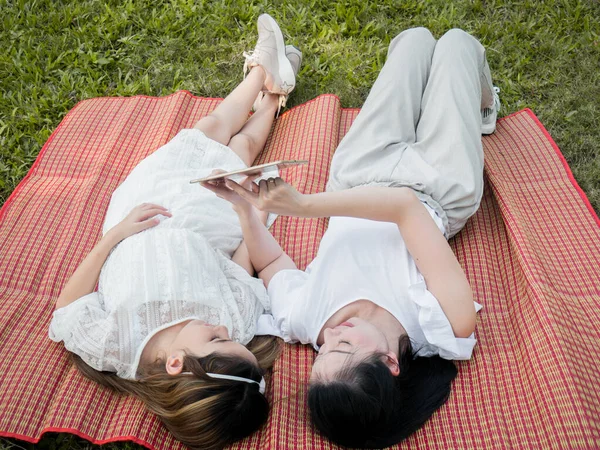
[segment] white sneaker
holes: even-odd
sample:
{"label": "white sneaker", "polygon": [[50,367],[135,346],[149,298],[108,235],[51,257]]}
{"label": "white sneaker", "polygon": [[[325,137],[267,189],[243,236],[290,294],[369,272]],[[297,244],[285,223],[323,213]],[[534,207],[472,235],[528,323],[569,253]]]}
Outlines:
{"label": "white sneaker", "polygon": [[244,68],[244,77],[252,67],[259,65],[264,69],[267,75],[264,88],[267,92],[280,95],[280,107],[284,106],[288,96],[295,87],[295,77],[293,68],[291,63],[286,56],[286,49],[282,32],[274,19],[267,14],[262,14],[258,19],[257,23],[259,38],[253,52],[244,52],[245,61]]}
{"label": "white sneaker", "polygon": [[481,111],[482,119],[482,135],[488,135],[494,133],[496,128],[497,114],[501,109],[501,103],[500,105],[499,95],[500,89],[494,86],[493,91],[494,103],[492,107],[485,108]]}
{"label": "white sneaker", "polygon": [[[285,49],[286,55],[292,66],[294,72],[294,76],[297,77],[298,72],[302,62],[302,52],[296,47],[292,45],[286,45]],[[259,107],[260,103],[264,96],[264,91],[260,91],[252,107],[252,111],[256,111]]]}

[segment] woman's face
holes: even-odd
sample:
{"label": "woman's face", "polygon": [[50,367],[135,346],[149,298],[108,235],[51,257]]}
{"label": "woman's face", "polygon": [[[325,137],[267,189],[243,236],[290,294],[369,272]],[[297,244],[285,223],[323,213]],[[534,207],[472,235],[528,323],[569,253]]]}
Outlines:
{"label": "woman's face", "polygon": [[328,380],[334,379],[336,374],[345,366],[358,364],[376,352],[389,354],[389,346],[383,333],[374,324],[355,317],[333,328],[325,328],[324,333],[324,341],[313,364],[311,379]]}
{"label": "woman's face", "polygon": [[257,364],[256,358],[245,346],[230,339],[227,328],[221,325],[214,326],[200,320],[190,320],[179,332],[171,344],[171,356],[182,356],[184,352],[197,357],[201,357],[206,356],[212,353],[216,353],[233,356],[238,356],[248,360],[253,364]]}

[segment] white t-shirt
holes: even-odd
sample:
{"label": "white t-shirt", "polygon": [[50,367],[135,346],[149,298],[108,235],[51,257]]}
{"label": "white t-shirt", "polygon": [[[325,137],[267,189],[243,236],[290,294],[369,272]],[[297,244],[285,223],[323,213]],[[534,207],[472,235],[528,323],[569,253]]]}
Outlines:
{"label": "white t-shirt", "polygon": [[[258,334],[269,334],[279,336],[287,342],[298,342],[311,345],[318,350],[317,339],[323,326],[332,315],[343,307],[359,299],[367,299],[390,312],[402,325],[413,342],[413,347],[419,356],[438,355],[446,359],[470,359],[476,340],[472,334],[469,338],[455,338],[450,324],[437,300],[427,289],[424,279],[407,249],[396,224],[346,217],[330,218],[329,226],[321,242],[317,256],[305,270],[282,270],[272,278],[268,288],[272,312],[259,317]],[[434,211],[425,205],[443,234],[444,228],[441,220]],[[482,307],[475,302],[476,311]]]}

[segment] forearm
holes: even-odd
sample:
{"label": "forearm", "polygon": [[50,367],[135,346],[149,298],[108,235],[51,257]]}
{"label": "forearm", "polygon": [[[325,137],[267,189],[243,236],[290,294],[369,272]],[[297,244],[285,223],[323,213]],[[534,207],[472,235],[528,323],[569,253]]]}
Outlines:
{"label": "forearm", "polygon": [[63,289],[56,303],[56,308],[60,308],[66,306],[76,300],[94,291],[101,270],[110,252],[121,239],[116,234],[109,231],[98,243],[86,257],[77,268]]}
{"label": "forearm", "polygon": [[398,225],[407,248],[419,270],[425,279],[428,290],[435,296],[450,322],[457,337],[468,337],[473,331],[475,324],[475,311],[473,303],[473,295],[468,280],[454,253],[425,206],[419,202],[414,204],[405,217],[401,219]]}
{"label": "forearm", "polygon": [[393,188],[387,187],[370,186],[367,187],[308,195],[304,196],[303,217],[322,217],[343,216],[398,223],[404,212],[417,197],[411,189],[404,187]]}
{"label": "forearm", "polygon": [[239,265],[243,268],[253,277],[255,270],[251,261],[247,247],[247,246],[244,240],[240,245],[233,254],[232,261]]}
{"label": "forearm", "polygon": [[[252,263],[247,246],[245,241],[243,241],[239,246],[234,253],[232,257],[232,261],[239,265],[243,268],[253,277],[256,270]],[[260,211],[255,208],[253,208],[254,211],[263,225],[267,226],[266,225],[268,218],[268,213]]]}
{"label": "forearm", "polygon": [[245,242],[252,265],[257,272],[260,272],[284,253],[280,246],[268,230],[259,216],[253,211],[247,211],[239,214],[240,221]]}

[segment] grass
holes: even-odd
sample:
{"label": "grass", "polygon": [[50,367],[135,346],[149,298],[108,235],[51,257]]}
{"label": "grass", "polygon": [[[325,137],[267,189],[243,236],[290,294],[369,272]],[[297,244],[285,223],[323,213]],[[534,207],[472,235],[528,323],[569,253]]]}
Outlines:
{"label": "grass", "polygon": [[[223,97],[241,80],[242,51],[252,49],[256,38],[255,20],[261,12],[270,12],[279,22],[287,39],[305,53],[298,86],[288,105],[299,104],[322,93],[337,93],[345,107],[360,107],[385,60],[388,42],[405,27],[426,26],[438,37],[452,27],[462,28],[477,36],[486,47],[495,82],[501,89],[502,115],[528,107],[535,112],[557,142],[596,211],[600,211],[600,118],[598,102],[600,95],[600,5],[599,1],[471,0],[415,0],[366,2],[362,0],[328,2],[323,0],[243,2],[239,0],[122,0],[116,1],[0,0],[0,164],[0,204],[4,203],[31,166],[45,141],[68,111],[80,100],[98,96],[165,95],[184,88],[199,96]],[[49,434],[39,448],[85,448],[79,439]],[[0,448],[29,448],[29,444],[3,439]],[[110,444],[117,448],[136,448],[135,444]]]}

